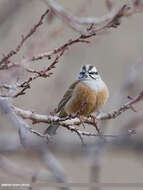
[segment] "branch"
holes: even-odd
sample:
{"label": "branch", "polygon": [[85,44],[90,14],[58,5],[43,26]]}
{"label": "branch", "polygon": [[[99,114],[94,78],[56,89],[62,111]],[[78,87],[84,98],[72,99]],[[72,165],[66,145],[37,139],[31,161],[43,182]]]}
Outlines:
{"label": "branch", "polygon": [[[83,39],[83,36],[81,36],[73,40],[68,40],[68,42],[58,48],[55,48],[54,50],[34,56],[30,57],[32,58],[23,59],[20,64],[13,63],[13,66],[19,66],[24,68],[24,70],[25,70],[31,74],[34,74],[34,76],[31,76],[25,81],[20,84],[17,83],[15,86],[15,88],[16,92],[19,88],[21,89],[17,92],[9,96],[12,97],[17,98],[18,96],[23,95],[26,93],[25,91],[30,88],[31,88],[31,85],[32,81],[38,78],[47,78],[49,77],[54,73],[50,71],[56,68],[56,64],[60,61],[59,60],[63,55],[66,50],[68,50],[69,47],[76,43],[89,43],[89,41],[85,39]],[[36,70],[34,70],[26,66],[27,64],[27,63],[40,60],[41,59],[46,58],[51,59],[52,55],[53,56],[56,55],[55,59],[52,62],[47,68],[40,71]],[[2,84],[4,85],[0,85],[0,89],[1,88],[9,85],[6,84]],[[84,37],[84,38],[88,38],[91,36],[86,36],[88,37]],[[5,95],[4,97],[9,97]],[[8,69],[8,65],[6,65],[7,67]],[[93,35],[94,34],[90,35],[93,36]],[[11,67],[10,65],[9,69]],[[16,88],[17,86],[17,89]]]}
{"label": "branch", "polygon": [[26,69],[29,73],[33,73],[35,75],[30,77],[29,78],[29,79],[25,81],[20,84],[16,85],[18,86],[16,87],[23,88],[13,96],[15,98],[21,95],[24,95],[26,92],[25,91],[30,88],[30,85],[32,81],[38,78],[46,78],[50,77],[53,73],[50,71],[52,70],[56,67],[55,66],[58,62],[60,57],[63,55],[64,51],[64,49],[62,53],[61,51],[61,54],[56,56],[55,60],[52,62],[50,66],[49,66],[45,69],[40,71],[34,70],[27,68]]}
{"label": "branch", "polygon": [[[17,86],[19,88],[21,88],[21,90],[11,97],[17,97],[21,95],[25,94],[26,89],[30,88],[30,85],[32,81],[40,77],[44,77],[45,78],[50,77],[52,73],[47,71],[51,70],[51,66],[56,63],[58,62],[59,58],[63,55],[64,51],[74,44],[79,43],[89,43],[88,39],[94,36],[100,32],[107,30],[108,28],[117,27],[120,23],[120,19],[124,16],[130,15],[127,13],[132,10],[132,14],[137,12],[137,9],[141,11],[143,7],[143,3],[140,2],[142,1],[135,1],[133,5],[134,5],[132,9],[128,7],[125,5],[121,7],[118,11],[112,8],[112,10],[106,15],[100,18],[95,18],[91,19],[90,17],[85,18],[83,17],[79,18],[72,15],[67,11],[66,11],[59,5],[53,0],[49,0],[49,3],[51,7],[53,7],[54,11],[59,13],[67,18],[71,18],[73,22],[77,22],[79,24],[91,24],[91,25],[88,29],[86,25],[86,33],[83,33],[78,37],[76,39],[70,40],[63,45],[58,48],[54,49],[53,51],[49,51],[32,57],[27,59],[24,59],[20,62],[23,64],[17,64],[9,62],[9,58],[18,53],[26,40],[32,35],[43,22],[43,20],[47,14],[48,14],[49,10],[45,10],[47,11],[41,16],[39,21],[38,22],[28,33],[25,37],[22,37],[22,39],[17,47],[5,56],[3,58],[0,62],[0,69],[4,69],[9,68],[15,66],[20,66],[22,65],[26,71],[34,74],[34,76],[29,77],[27,80]],[[57,55],[54,61],[47,69],[39,71],[35,70],[33,70],[23,65],[32,61],[36,61],[47,57],[49,60],[53,55]],[[94,25],[102,22],[106,22],[101,27],[95,28]],[[57,54],[59,53],[60,55]]]}
{"label": "branch", "polygon": [[119,9],[113,8],[109,13],[103,16],[98,18],[96,17],[78,17],[74,15],[68,11],[64,9],[61,5],[54,0],[43,0],[51,9],[54,13],[64,21],[73,29],[83,35],[89,35],[89,34],[87,30],[87,26],[86,27],[82,25],[89,25],[94,24],[94,25],[105,24],[106,22],[110,22],[121,10],[123,8]]}
{"label": "branch", "polygon": [[134,14],[143,12],[143,4],[142,0],[133,0],[132,5],[133,6],[129,8],[124,14],[124,16],[128,17],[133,15]]}
{"label": "branch", "polygon": [[[64,21],[65,21],[67,25],[68,25],[77,32],[81,34],[82,35],[88,35],[96,31],[95,30],[95,29],[87,30],[87,26],[91,25],[96,27],[96,30],[98,25],[102,25],[106,26],[106,29],[109,28],[109,24],[107,24],[112,22],[112,26],[115,26],[115,23],[113,23],[115,17],[117,18],[118,16],[118,22],[116,23],[120,23],[119,20],[122,17],[127,17],[132,15],[143,11],[143,2],[142,4],[141,0],[136,0],[132,3],[132,7],[130,7],[126,5],[121,6],[121,8],[115,8],[114,3],[110,0],[106,0],[106,5],[109,11],[110,12],[101,17],[79,17],[74,15],[67,10],[66,10],[58,3],[54,0],[43,0],[50,8],[53,12],[53,13]],[[102,28],[101,26],[100,30]],[[97,34],[97,31],[96,32]]]}
{"label": "branch", "polygon": [[[79,20],[78,24],[85,24],[86,22],[81,23],[81,19],[82,20],[87,20],[88,25],[90,22],[91,26],[87,28],[86,29],[86,33],[83,34],[76,38],[77,39],[69,40],[63,45],[58,48],[54,49],[53,51],[49,51],[32,57],[27,59],[24,59],[20,62],[23,64],[18,64],[12,63],[8,60],[13,54],[10,53],[1,60],[0,65],[0,69],[9,68],[13,66],[22,66],[28,72],[34,74],[34,76],[30,76],[27,80],[16,86],[21,89],[17,92],[11,97],[17,97],[21,95],[24,95],[26,90],[31,87],[30,86],[32,81],[40,77],[46,78],[51,76],[53,73],[48,71],[54,68],[55,68],[55,64],[59,61],[59,59],[68,48],[74,44],[79,43],[89,43],[88,39],[95,35],[108,29],[108,28],[117,27],[120,23],[121,16],[122,17],[127,15],[127,11],[131,9],[125,5],[124,4],[118,11],[114,9],[107,15],[100,18],[101,19],[93,18],[95,19],[84,18],[80,17],[82,18],[74,17],[76,18],[72,20],[76,22]],[[31,69],[24,65],[24,64],[35,61],[45,58],[46,58],[50,59],[53,55],[57,55],[54,61],[52,62],[50,66],[45,69],[40,71],[34,70]],[[42,22],[44,18],[47,14],[49,10],[47,10],[41,17],[39,21],[29,32],[25,37],[24,36],[14,52],[18,53],[26,40],[33,34],[42,23]],[[104,23],[103,26],[96,28],[93,26],[96,24],[105,21],[109,21]],[[140,4],[135,3],[134,7],[140,7]],[[56,3],[55,1],[51,0],[48,2],[52,3]],[[63,10],[61,7],[57,9],[60,11]],[[55,4],[55,7],[58,7],[60,5]],[[53,9],[56,11],[56,8]],[[68,12],[64,13],[67,14]],[[72,19],[72,14],[71,17]],[[53,67],[51,66],[54,65]]]}
{"label": "branch", "polygon": [[31,58],[24,60],[27,62],[35,61],[40,60],[44,58],[52,59],[51,58],[52,56],[57,55],[57,54],[62,52],[62,51],[66,50],[71,46],[74,44],[79,43],[90,43],[90,41],[88,41],[82,38],[82,36],[80,36],[75,39],[71,39],[67,41],[64,45],[61,45],[61,46],[50,51],[46,52],[33,56]]}
{"label": "branch", "polygon": [[134,111],[135,113],[135,109],[133,108],[133,104],[135,104],[140,101],[143,100],[143,91],[141,91],[139,95],[135,97],[130,97],[131,100],[122,106],[118,109],[109,113],[100,114],[97,118],[97,120],[100,120],[113,119],[117,117],[124,112],[130,109]]}
{"label": "branch", "polygon": [[[42,152],[42,160],[44,163],[52,173],[54,176],[56,180],[56,182],[61,183],[67,183],[67,178],[66,176],[63,168],[56,158],[57,157],[54,157],[52,153],[49,150],[45,149]],[[67,186],[68,187],[59,187],[59,189],[64,190],[70,190],[71,188]]]}
{"label": "branch", "polygon": [[33,177],[34,174],[38,174],[36,176],[38,180],[47,180],[53,182],[54,182],[55,179],[52,174],[51,176],[47,170],[38,168],[38,167],[34,169],[30,169],[28,166],[27,168],[22,166],[23,165],[18,165],[18,163],[13,162],[9,160],[5,157],[1,155],[0,156],[0,168],[8,172],[12,175],[21,177],[28,180]]}
{"label": "branch", "polygon": [[[74,126],[78,126],[81,125],[81,122],[79,118],[69,118],[71,117],[64,118],[60,118],[56,116],[48,115],[50,116],[46,115],[37,114],[33,112],[27,110],[27,111],[13,106],[12,107],[16,114],[23,118],[24,119],[29,119],[34,123],[32,124],[43,122],[41,123],[45,123],[52,124],[50,123],[55,122],[59,125],[73,132],[77,133],[77,135],[81,137],[82,136],[101,136],[101,134],[97,133],[90,133],[85,131],[81,131],[76,127]],[[95,127],[96,123],[97,122],[101,120],[113,119],[117,117],[126,111],[130,109],[134,111],[132,106],[143,99],[143,90],[139,95],[133,98],[125,104],[116,110],[108,113],[100,114],[99,116],[95,117],[94,116],[90,117],[84,117],[82,121],[83,122],[86,124],[89,124]],[[103,135],[103,137],[115,137],[117,136],[109,135]],[[40,134],[42,137],[46,137],[46,135]]]}
{"label": "branch", "polygon": [[[30,146],[34,146],[32,145],[34,144],[29,141],[32,139],[32,135],[37,134],[34,132],[33,132],[27,123],[14,112],[14,110],[13,110],[11,105],[7,98],[0,97],[0,110],[1,110],[6,114],[8,118],[11,122],[13,126],[17,129],[18,129],[20,140],[21,143],[24,147],[29,148]],[[37,138],[37,136],[35,136],[37,135],[33,136]],[[48,140],[48,136],[47,134],[47,138]],[[38,145],[36,148],[38,149]],[[38,134],[38,132],[36,133]],[[39,134],[38,136],[40,136]]]}
{"label": "branch", "polygon": [[112,9],[114,5],[114,0],[106,0],[105,2],[106,6],[109,11],[112,10]]}
{"label": "branch", "polygon": [[[36,123],[42,122],[43,123],[47,123],[49,124],[53,122],[58,122],[59,125],[65,126],[72,125],[80,125],[81,123],[81,121],[77,118],[73,119],[69,119],[69,117],[65,118],[60,118],[57,116],[48,115],[44,115],[38,114],[28,110],[24,110],[14,106],[11,108],[13,108],[17,115],[18,115],[24,119],[28,119],[32,120],[33,124]],[[99,114],[100,115],[94,118],[98,120],[98,121],[100,120],[113,119],[117,117],[124,112],[130,109],[134,109],[131,107],[138,102],[142,100],[143,100],[143,91],[141,91],[141,93],[137,96],[133,98],[132,96],[132,100],[129,101],[116,110],[108,113],[103,113]],[[84,117],[84,123],[91,124],[95,124],[92,118],[90,117]]]}
{"label": "branch", "polygon": [[23,45],[26,41],[28,39],[34,34],[32,33],[35,33],[39,27],[43,24],[43,21],[46,15],[48,14],[49,10],[47,9],[43,15],[42,13],[42,17],[41,15],[40,19],[37,24],[34,25],[28,33],[28,34],[24,36],[22,34],[22,38],[20,42],[16,48],[14,49],[16,50],[11,50],[8,54],[4,56],[0,62],[0,69],[2,69],[7,68],[7,64],[11,63],[10,62],[9,60],[11,57],[19,52]]}

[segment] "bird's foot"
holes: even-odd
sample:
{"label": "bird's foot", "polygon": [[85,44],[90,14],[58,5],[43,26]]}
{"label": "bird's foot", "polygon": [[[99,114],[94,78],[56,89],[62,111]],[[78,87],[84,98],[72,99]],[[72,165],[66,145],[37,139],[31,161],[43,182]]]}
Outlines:
{"label": "bird's foot", "polygon": [[81,123],[85,130],[84,118],[84,116],[81,116],[80,114],[79,119]]}
{"label": "bird's foot", "polygon": [[96,116],[90,115],[90,117],[93,121],[93,126],[97,129],[95,130],[99,133],[97,134],[102,134],[97,124],[96,120]]}

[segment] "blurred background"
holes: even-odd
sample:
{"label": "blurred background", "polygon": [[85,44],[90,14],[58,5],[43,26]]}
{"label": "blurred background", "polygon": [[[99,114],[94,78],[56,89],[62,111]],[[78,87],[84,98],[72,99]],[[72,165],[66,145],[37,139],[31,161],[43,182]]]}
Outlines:
{"label": "blurred background", "polygon": [[[45,183],[53,180],[61,182],[56,175],[51,163],[54,159],[62,174],[64,179],[67,178],[68,182],[75,183],[89,183],[93,182],[108,183],[143,183],[143,163],[142,158],[143,142],[142,138],[143,134],[142,125],[143,119],[143,103],[141,102],[135,106],[137,112],[128,111],[114,120],[99,123],[101,128],[105,134],[111,134],[120,135],[124,138],[119,142],[115,141],[105,144],[95,137],[83,137],[88,148],[82,147],[80,139],[76,134],[66,130],[61,127],[53,138],[51,143],[47,144],[37,137],[34,136],[26,148],[21,145],[17,131],[11,124],[3,113],[0,114],[0,183],[35,183]],[[57,64],[53,74],[50,78],[44,79],[39,79],[32,82],[31,89],[27,90],[26,95],[14,99],[13,104],[21,108],[43,114],[49,114],[56,106],[71,83],[76,80],[81,66],[85,64],[91,64],[96,66],[101,74],[109,89],[110,95],[109,99],[102,111],[108,112],[119,107],[128,101],[127,96],[137,96],[142,89],[143,85],[142,71],[143,73],[143,27],[142,22],[143,14],[139,13],[127,18],[123,18],[120,26],[116,29],[112,29],[108,32],[99,35],[91,39],[91,44],[76,44],[70,47]],[[1,57],[16,47],[21,39],[21,35],[27,34],[33,25],[38,21],[40,17],[47,8],[47,6],[43,1],[33,0],[0,0],[0,53]],[[13,56],[12,61],[19,63],[23,57],[29,57],[58,47],[65,43],[70,39],[74,39],[79,35],[65,24],[60,19],[53,15],[49,15],[44,23],[38,30],[25,44],[17,56]],[[59,0],[60,5],[67,9],[77,16],[93,16],[100,17],[108,12],[104,0],[75,0],[69,1],[63,0]],[[3,82],[12,84],[27,78],[28,74],[21,68],[0,71],[0,82]],[[44,68],[50,61],[46,59],[31,64],[31,68]],[[32,189],[49,189],[53,190],[60,188],[48,187],[45,185],[35,185]],[[37,124],[32,127],[41,132],[48,126],[45,124]],[[136,134],[129,138],[123,136],[127,134],[129,129],[136,129]],[[69,189],[100,189],[98,188],[81,186]],[[130,189],[130,187],[112,187],[101,189]],[[81,130],[91,131],[95,131],[94,127],[88,126],[84,130],[81,125]],[[131,2],[122,0],[116,3],[123,4]],[[41,152],[43,145],[47,152],[45,153]],[[139,185],[131,188],[137,190]],[[35,171],[36,177],[32,177]],[[31,126],[31,122],[26,121]],[[32,140],[33,144],[29,145]]]}

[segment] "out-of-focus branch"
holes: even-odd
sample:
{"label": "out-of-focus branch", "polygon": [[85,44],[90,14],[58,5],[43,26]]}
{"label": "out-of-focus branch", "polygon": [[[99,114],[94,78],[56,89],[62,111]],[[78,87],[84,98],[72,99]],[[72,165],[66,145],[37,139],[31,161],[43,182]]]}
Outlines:
{"label": "out-of-focus branch", "polygon": [[109,11],[116,5],[113,4],[115,4],[114,0],[106,0],[105,2],[106,6]]}
{"label": "out-of-focus branch", "polygon": [[[3,98],[0,98],[0,108],[8,117],[14,126],[18,129],[21,143],[25,148],[30,148],[31,146],[34,147],[34,141],[30,141],[33,133],[33,136],[35,134],[41,137],[39,133],[33,130],[27,125],[23,119],[16,115],[16,114],[10,105],[10,104],[7,99]],[[43,150],[43,155],[45,155],[45,161],[48,166],[52,168],[50,168],[54,176],[53,179],[56,179],[56,181],[61,182],[66,182],[65,176],[61,166],[51,153],[47,150],[46,149],[47,145],[46,142],[42,142],[40,149],[37,148],[37,150],[42,152]],[[0,157],[0,167],[4,167],[5,169],[9,168],[9,170],[7,171],[15,172],[16,175],[24,176],[27,173],[31,173],[29,169],[29,171],[25,170],[24,169],[22,174],[19,169],[16,165],[10,163],[5,159]],[[33,171],[32,177],[35,176],[37,178],[39,170],[38,171],[34,170],[36,171]],[[60,189],[68,190],[68,188],[62,188]],[[49,179],[49,176],[48,177]],[[52,177],[51,178],[52,180]]]}
{"label": "out-of-focus branch", "polygon": [[[1,155],[0,156],[0,168],[6,171],[15,176],[22,177],[20,178],[27,179],[35,179],[43,181],[53,182],[66,183],[67,181],[62,167],[60,164],[52,154],[46,149],[42,149],[45,150],[39,153],[42,154],[42,158],[50,170],[52,174],[51,174],[45,169],[36,168],[32,169],[24,167],[24,168],[20,165],[9,160],[5,157]],[[59,189],[68,190],[70,189],[68,188],[62,188],[62,187]]]}
{"label": "out-of-focus branch", "polygon": [[17,128],[19,130],[21,126],[27,128],[28,128],[28,126],[21,118],[20,119],[18,115],[16,115],[12,108],[11,108],[9,100],[5,98],[1,97],[0,98],[0,110],[5,113],[12,122],[12,123],[16,129]]}
{"label": "out-of-focus branch", "polygon": [[122,9],[118,9],[114,8],[107,14],[103,16],[98,18],[96,17],[78,17],[74,15],[68,11],[64,9],[61,5],[54,0],[43,0],[51,9],[54,13],[64,21],[72,28],[76,31],[83,35],[87,35],[89,34],[85,26],[82,25],[88,25],[92,24],[96,25],[111,21],[120,11]]}
{"label": "out-of-focus branch", "polygon": [[14,127],[18,129],[20,140],[21,144],[27,148],[34,145],[30,142],[29,144],[28,141],[28,140],[32,139],[32,135],[36,134],[34,133],[36,132],[33,132],[27,123],[20,117],[16,114],[12,108],[11,104],[10,103],[7,98],[0,97],[0,110],[6,114],[8,118],[11,122]]}
{"label": "out-of-focus branch", "polygon": [[1,155],[0,156],[0,168],[5,170],[7,171],[13,175],[17,176],[27,179],[33,178],[31,177],[36,174],[37,179],[41,180],[45,180],[54,181],[54,177],[51,175],[50,174],[48,171],[43,169],[41,171],[39,168],[35,169],[32,169],[21,166],[16,163],[13,162],[9,160],[5,157]]}
{"label": "out-of-focus branch", "polygon": [[[100,138],[101,139],[99,139],[95,142],[95,146],[88,146],[88,150],[87,148],[88,153],[88,157],[90,162],[89,161],[90,165],[90,183],[97,183],[97,184],[101,183],[100,180],[100,173],[101,159],[103,150],[105,143],[104,143],[105,141],[104,140]],[[91,189],[89,190],[101,190],[100,186],[98,187],[91,187]]]}
{"label": "out-of-focus branch", "polygon": [[[46,3],[55,14],[56,15],[64,21],[73,29],[83,35],[88,35],[92,33],[97,33],[96,29],[93,28],[89,30],[87,30],[87,26],[92,25],[92,26],[95,25],[95,26],[100,25],[104,25],[104,28],[101,27],[100,30],[106,29],[114,26],[117,26],[117,24],[115,24],[115,17],[116,19],[116,23],[120,23],[120,18],[123,17],[130,16],[136,13],[141,12],[143,11],[143,4],[141,1],[137,0],[133,2],[132,7],[130,7],[126,5],[124,5],[120,8],[115,8],[114,3],[110,0],[106,0],[106,5],[109,11],[110,12],[101,17],[79,17],[74,15],[70,12],[62,7],[57,1],[53,0],[41,0],[44,1]],[[111,23],[112,21],[112,26],[109,27],[109,24],[107,23]],[[114,24],[113,22],[114,20]]]}
{"label": "out-of-focus branch", "polygon": [[131,9],[127,9],[129,10],[124,13],[124,14],[126,17],[131,16],[134,14],[143,12],[143,4],[142,0],[133,0],[132,3],[132,7],[129,8]]}
{"label": "out-of-focus branch", "polygon": [[[67,183],[67,181],[64,170],[61,165],[58,161],[49,150],[45,149],[43,149],[42,154],[42,158],[45,164],[52,173],[56,179],[57,182],[60,183]],[[60,189],[64,190],[68,190],[71,188],[67,187],[62,187]]]}

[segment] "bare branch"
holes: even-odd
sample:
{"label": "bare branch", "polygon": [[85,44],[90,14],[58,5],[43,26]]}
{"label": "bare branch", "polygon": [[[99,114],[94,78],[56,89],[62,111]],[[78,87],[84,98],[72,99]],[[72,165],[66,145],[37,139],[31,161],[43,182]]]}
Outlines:
{"label": "bare branch", "polygon": [[[28,119],[32,120],[33,124],[41,122],[51,124],[52,122],[56,122],[59,125],[73,132],[77,133],[78,137],[79,135],[83,144],[83,139],[81,139],[81,136],[101,136],[101,134],[97,133],[90,133],[85,131],[81,131],[77,129],[76,125],[81,125],[81,122],[79,118],[74,118],[70,117],[64,118],[60,118],[56,116],[36,114],[36,113],[30,111],[26,111],[19,108],[13,106],[12,108],[16,113],[18,115],[24,119]],[[132,106],[143,99],[143,90],[139,95],[133,98],[128,102],[122,106],[118,109],[114,111],[107,113],[103,113],[96,117],[92,116],[93,117],[84,117],[82,121],[86,124],[91,124],[89,125],[95,126],[95,121],[97,122],[101,120],[113,119],[117,117],[121,114],[130,109],[132,110]],[[103,137],[114,137],[116,136],[110,135],[103,135]],[[46,137],[46,135],[41,134],[38,136]],[[92,119],[95,118],[95,120]]]}
{"label": "bare branch", "polygon": [[[42,153],[42,158],[47,167],[48,167],[56,179],[57,182],[60,183],[67,183],[67,181],[64,170],[58,161],[49,150],[45,149],[44,149]],[[59,189],[66,190],[70,190],[70,188],[68,187],[62,187]]]}
{"label": "bare branch", "polygon": [[[17,86],[18,88],[22,88],[14,95],[13,96],[13,97],[17,97],[26,93],[24,92],[29,88],[32,81],[40,77],[46,78],[51,76],[53,73],[48,71],[54,68],[56,63],[58,62],[60,57],[62,56],[66,49],[67,49],[72,45],[76,43],[89,43],[88,39],[95,35],[108,29],[113,27],[116,28],[120,23],[120,21],[121,17],[126,16],[128,10],[129,12],[130,8],[125,5],[121,7],[118,11],[114,9],[111,10],[108,15],[104,16],[99,19],[92,19],[86,18],[81,18],[75,17],[66,11],[59,5],[53,0],[49,0],[50,5],[54,7],[54,11],[58,10],[60,12],[65,12],[60,15],[69,14],[68,19],[70,15],[73,20],[73,22],[75,22],[79,24],[91,24],[91,25],[88,29],[86,25],[86,32],[75,39],[74,40],[70,40],[66,43],[58,48],[57,48],[52,51],[51,51],[37,55],[27,59],[21,60],[22,64],[18,64],[12,63],[9,60],[13,53],[12,54],[10,53],[1,60],[0,65],[1,65],[0,69],[9,68],[13,66],[17,66],[22,65],[26,71],[32,73],[30,74],[34,74],[34,76],[30,76],[28,79]],[[50,66],[45,69],[40,71],[34,70],[31,69],[24,65],[24,64],[28,63],[32,61],[36,61],[47,57],[49,60],[53,55],[57,55],[54,61],[52,62]],[[29,32],[25,37],[24,36],[14,52],[18,53],[26,40],[33,34],[42,23],[42,22],[44,18],[47,14],[49,10],[47,10],[41,17],[39,21]],[[107,21],[103,26],[96,28],[95,28],[94,24],[105,22],[103,21]],[[141,5],[140,4],[135,3],[134,7],[135,6],[139,7]],[[82,23],[81,21],[82,19],[85,21]],[[86,23],[85,20],[89,20]],[[96,21],[94,20],[98,20],[98,22]]]}
{"label": "bare branch", "polygon": [[[30,57],[32,58],[23,59],[21,62],[21,64],[15,64],[14,62],[13,66],[19,66],[23,67],[26,71],[32,74],[34,74],[34,76],[31,76],[25,81],[20,84],[19,85],[18,83],[14,86],[18,88],[17,92],[10,97],[12,97],[16,98],[21,95],[24,95],[26,90],[29,89],[32,82],[34,80],[38,78],[47,78],[49,77],[54,73],[50,71],[56,68],[56,64],[60,61],[59,60],[63,55],[66,50],[71,46],[76,43],[88,43],[90,42],[82,37],[84,36],[81,36],[73,40],[68,40],[68,42],[58,48],[55,48],[54,50],[41,54],[34,56]],[[54,60],[47,68],[40,71],[34,70],[26,66],[25,65],[30,62],[39,60],[45,58],[51,59],[52,55],[53,56],[56,55],[55,59]],[[84,37],[85,38],[90,38],[88,37],[95,35],[94,34]],[[6,84],[0,86],[0,87],[9,86]],[[8,67],[8,64],[7,67],[10,68],[11,66]],[[19,89],[20,87],[20,91]],[[16,88],[15,89],[16,91]]]}
{"label": "bare branch", "polygon": [[113,119],[117,117],[124,112],[130,109],[134,111],[132,106],[134,105],[132,104],[135,104],[140,101],[143,100],[143,92],[142,90],[138,96],[133,98],[133,96],[131,100],[122,106],[118,109],[109,113],[102,114],[97,117],[97,121],[98,120]]}
{"label": "bare branch", "polygon": [[[141,12],[143,11],[143,4],[140,0],[134,1],[133,6],[134,7],[130,7],[126,5],[124,5],[117,9],[114,4],[111,0],[106,0],[106,5],[109,11],[109,13],[101,17],[79,17],[74,15],[68,11],[64,9],[61,5],[54,0],[43,0],[51,9],[54,13],[64,21],[73,29],[82,35],[88,35],[96,31],[96,34],[98,30],[91,30],[90,33],[87,29],[87,26],[91,25],[95,25],[95,26],[99,25],[103,25],[106,26],[106,29],[109,28],[114,26],[115,25],[113,22],[114,21],[116,20],[114,18],[120,17],[118,18],[118,21],[119,21],[119,18],[130,16],[136,13]],[[111,23],[112,21],[112,24],[110,27],[108,23]]]}
{"label": "bare branch", "polygon": [[[38,138],[36,133],[33,131],[31,129],[27,123],[15,113],[11,105],[9,101],[8,103],[8,99],[0,97],[0,109],[7,115],[11,122],[14,127],[18,129],[20,140],[21,144],[25,147],[27,148],[35,146],[32,141],[29,140],[32,140],[32,137]],[[41,143],[39,139],[39,145],[40,143],[44,145],[46,142],[45,143],[42,139]],[[48,134],[46,139],[48,140]],[[37,149],[40,147],[36,146]],[[34,136],[34,137],[32,136],[33,134]],[[38,136],[40,136],[39,134]]]}
{"label": "bare branch", "polygon": [[114,5],[114,1],[112,0],[107,0],[105,1],[106,5],[107,8],[109,9],[107,10],[111,10],[112,9]]}
{"label": "bare branch", "polygon": [[124,16],[129,17],[127,16],[132,16],[134,14],[143,12],[143,4],[142,0],[133,0],[132,4],[132,8],[131,6],[126,12],[125,10]]}
{"label": "bare branch", "polygon": [[[48,123],[50,124],[52,122],[59,122],[60,125],[80,125],[81,123],[79,119],[77,118],[73,119],[69,119],[69,117],[65,118],[65,119],[57,117],[57,116],[50,116],[38,114],[35,113],[27,110],[27,111],[24,110],[13,106],[14,111],[20,116],[24,119],[28,119],[32,120],[33,123],[40,123],[38,122]],[[99,114],[100,115],[94,118],[98,120],[113,119],[117,117],[124,112],[130,109],[133,104],[135,104],[140,101],[143,100],[143,91],[136,97],[132,98],[132,100],[131,100],[122,106],[118,109],[109,113],[105,113]],[[85,117],[84,120],[85,123],[90,124],[94,124],[93,119],[89,117]]]}
{"label": "bare branch", "polygon": [[81,26],[84,25],[90,25],[92,24],[97,25],[105,23],[111,21],[118,13],[123,8],[119,9],[113,8],[109,13],[103,16],[98,18],[96,17],[78,17],[72,14],[68,11],[64,9],[61,5],[54,0],[43,0],[51,9],[54,13],[64,21],[72,28],[76,31],[83,35],[87,35],[89,34],[85,26]]}
{"label": "bare branch", "polygon": [[11,50],[8,54],[4,56],[0,62],[0,69],[2,69],[7,68],[7,64],[11,63],[9,61],[9,60],[12,56],[18,53],[25,42],[25,41],[31,37],[43,23],[43,21],[46,15],[48,14],[49,10],[47,9],[43,15],[42,13],[42,17],[41,15],[40,19],[36,25],[33,26],[35,27],[32,27],[30,31],[29,31],[27,35],[23,36],[22,37],[21,41],[20,42],[16,48],[14,49],[16,50]]}
{"label": "bare branch", "polygon": [[21,177],[25,179],[29,179],[32,178],[32,177],[36,172],[37,176],[36,174],[37,179],[41,180],[45,180],[54,181],[54,177],[51,175],[50,174],[47,170],[41,169],[41,170],[38,168],[32,169],[21,166],[23,165],[18,165],[18,164],[13,162],[9,160],[5,157],[1,155],[0,156],[0,168],[5,170],[12,174],[13,175]]}
{"label": "bare branch", "polygon": [[60,57],[63,55],[64,51],[63,49],[63,51],[59,56],[57,55],[55,59],[51,64],[51,65],[46,68],[46,69],[39,71],[34,70],[27,68],[25,69],[30,73],[32,73],[36,75],[34,76],[29,77],[29,79],[25,81],[18,85],[17,86],[21,88],[23,88],[13,96],[15,98],[21,95],[24,95],[26,90],[30,88],[30,85],[32,81],[38,78],[46,78],[50,77],[53,73],[50,71],[55,68],[55,66],[58,62]]}

